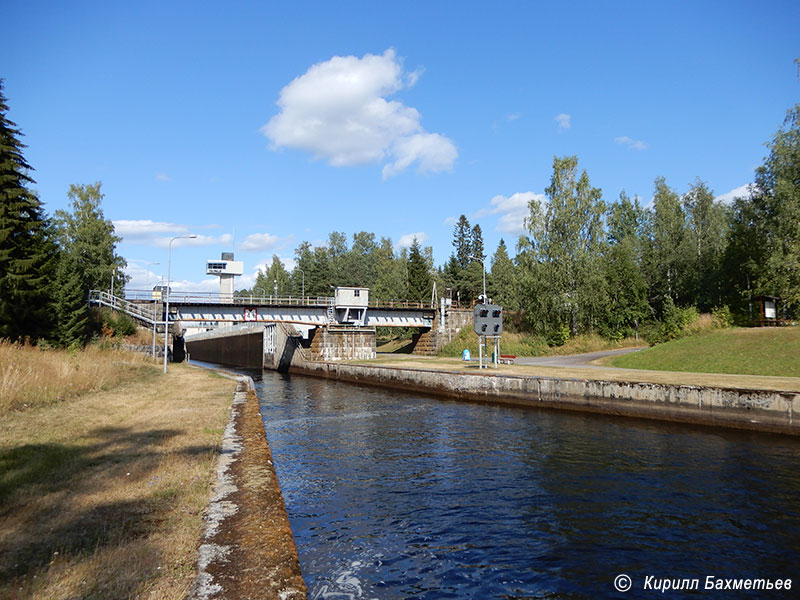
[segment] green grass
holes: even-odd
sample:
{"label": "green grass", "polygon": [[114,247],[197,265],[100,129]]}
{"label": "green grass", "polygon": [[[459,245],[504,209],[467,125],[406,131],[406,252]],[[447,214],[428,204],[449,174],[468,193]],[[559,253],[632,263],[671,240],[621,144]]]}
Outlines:
{"label": "green grass", "polygon": [[736,328],[712,330],[658,345],[640,352],[613,358],[609,362],[612,366],[637,369],[772,376],[800,377],[800,327],[781,328]]}
{"label": "green grass", "polygon": [[[549,346],[542,337],[521,333],[506,332],[502,333],[500,353],[518,356],[544,356],[577,354],[628,347],[639,345],[632,337],[617,342],[608,340],[597,335],[580,335],[570,339],[562,346]],[[460,357],[463,349],[468,348],[473,357],[478,357],[478,336],[471,327],[464,327],[452,341],[439,350],[438,356],[449,357]]]}

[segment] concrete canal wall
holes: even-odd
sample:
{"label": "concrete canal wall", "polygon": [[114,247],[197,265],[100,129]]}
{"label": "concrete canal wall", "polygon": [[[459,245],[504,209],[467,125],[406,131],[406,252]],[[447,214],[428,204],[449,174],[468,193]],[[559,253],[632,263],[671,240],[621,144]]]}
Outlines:
{"label": "concrete canal wall", "polygon": [[794,417],[800,410],[800,394],[789,392],[644,383],[510,375],[480,374],[331,363],[295,362],[289,372],[350,382],[418,392],[456,399],[592,412],[625,416],[800,435],[800,424]]}
{"label": "concrete canal wall", "polygon": [[231,327],[223,328],[203,334],[199,334],[186,338],[185,344],[191,359],[225,365],[256,369],[261,369],[264,365],[264,325],[258,325],[250,328]]}

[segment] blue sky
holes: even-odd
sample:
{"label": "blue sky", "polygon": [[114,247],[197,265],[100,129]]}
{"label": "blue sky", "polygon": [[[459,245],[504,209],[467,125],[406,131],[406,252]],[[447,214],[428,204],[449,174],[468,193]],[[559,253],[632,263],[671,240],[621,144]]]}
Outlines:
{"label": "blue sky", "polygon": [[145,288],[167,272],[167,241],[175,235],[198,234],[198,239],[173,244],[172,277],[178,288],[215,291],[218,280],[204,276],[205,261],[233,249],[246,268],[236,287],[249,287],[254,271],[277,254],[291,267],[294,248],[303,240],[321,245],[331,231],[370,231],[406,245],[415,233],[434,248],[437,265],[451,254],[453,220],[463,213],[482,227],[487,253],[491,256],[502,236],[513,249],[529,200],[548,186],[553,156],[575,155],[609,203],[624,190],[648,203],[657,175],[682,194],[698,176],[722,197],[747,184],[766,153],[765,145],[800,96],[796,57],[800,57],[799,2],[335,2],[52,2],[3,0],[4,35],[0,37],[0,70],[12,118],[22,130],[37,189],[49,212],[66,207],[69,184],[103,181],[104,211],[125,238],[119,249],[129,262],[130,288]]}

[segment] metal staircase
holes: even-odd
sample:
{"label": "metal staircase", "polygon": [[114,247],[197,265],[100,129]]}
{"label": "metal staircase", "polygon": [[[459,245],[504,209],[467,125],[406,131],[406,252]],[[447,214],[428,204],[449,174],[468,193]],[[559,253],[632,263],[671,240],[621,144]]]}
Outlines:
{"label": "metal staircase", "polygon": [[146,305],[137,304],[110,294],[106,291],[92,290],[89,296],[89,305],[106,306],[125,313],[141,323],[150,327],[164,323],[158,318],[157,311],[158,304]]}

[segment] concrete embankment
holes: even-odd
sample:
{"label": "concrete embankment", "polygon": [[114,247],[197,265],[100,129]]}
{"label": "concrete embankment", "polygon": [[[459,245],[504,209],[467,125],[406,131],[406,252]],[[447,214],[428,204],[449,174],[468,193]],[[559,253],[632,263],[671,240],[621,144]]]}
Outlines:
{"label": "concrete embankment", "polygon": [[353,364],[305,362],[291,366],[290,372],[350,382],[418,392],[462,400],[479,401],[610,414],[625,416],[800,435],[800,424],[794,417],[800,409],[800,394],[796,392],[619,381],[530,376],[485,374]]}
{"label": "concrete embankment", "polygon": [[206,515],[207,526],[203,542],[199,550],[198,575],[190,595],[190,600],[232,598],[249,598],[291,600],[304,600],[307,596],[305,584],[301,575],[298,556],[266,437],[257,397],[248,378],[240,378],[223,441],[214,493]]}

